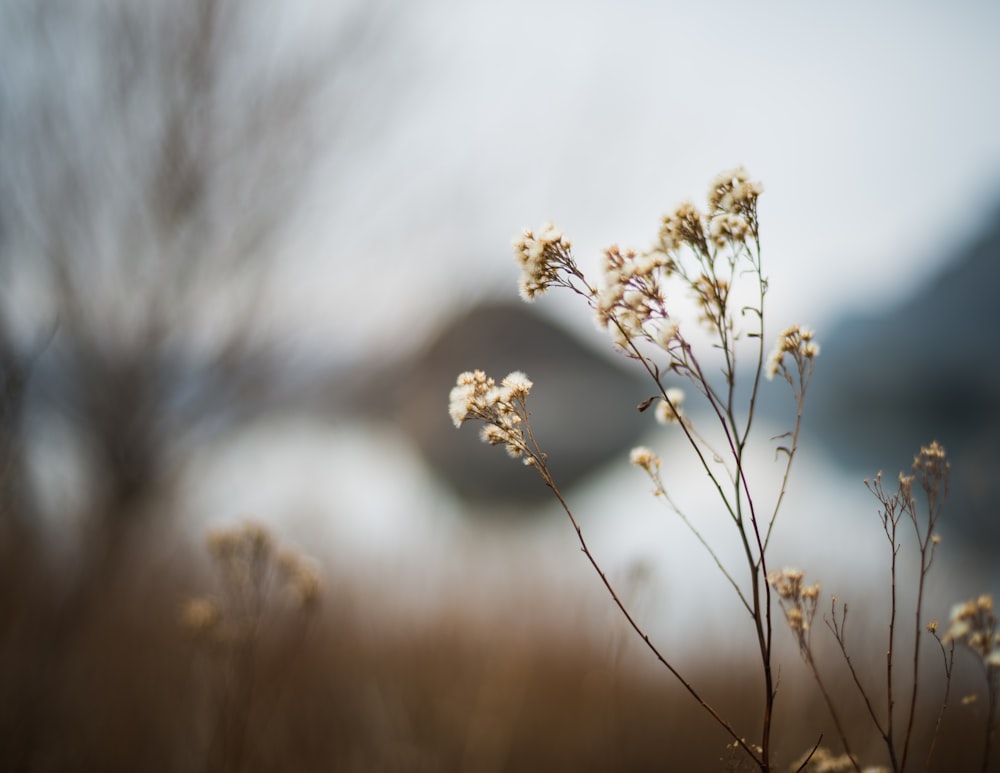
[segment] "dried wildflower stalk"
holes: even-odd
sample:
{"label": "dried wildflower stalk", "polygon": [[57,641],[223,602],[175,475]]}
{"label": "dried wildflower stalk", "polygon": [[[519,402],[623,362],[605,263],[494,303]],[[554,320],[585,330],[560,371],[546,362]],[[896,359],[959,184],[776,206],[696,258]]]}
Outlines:
{"label": "dried wildflower stalk", "polygon": [[[872,480],[866,480],[865,484],[881,504],[880,517],[890,550],[890,604],[885,676],[886,684],[886,706],[884,719],[880,720],[872,699],[849,660],[845,631],[847,608],[844,604],[838,623],[835,606],[831,608],[832,620],[827,621],[850,668],[855,685],[865,701],[869,716],[884,742],[892,771],[905,771],[913,737],[919,687],[919,670],[922,634],[927,626],[923,621],[923,602],[926,583],[940,538],[935,531],[947,493],[950,468],[945,451],[936,441],[921,449],[913,464],[914,475],[899,474],[896,492],[891,494],[885,490],[881,472]],[[919,564],[917,596],[913,612],[914,616],[911,684],[909,701],[905,705],[902,739],[897,733],[895,666],[899,650],[896,627],[899,610],[898,563],[901,546],[900,524],[905,516],[913,528],[917,544]],[[928,506],[926,516],[922,518],[912,485],[917,475]],[[950,687],[950,667],[947,674]]]}
{"label": "dried wildflower stalk", "polygon": [[[953,608],[950,627],[943,638],[938,635],[938,620],[923,623],[925,587],[940,540],[936,529],[949,486],[950,465],[944,448],[934,441],[915,455],[910,475],[899,473],[896,489],[890,493],[884,486],[881,472],[865,484],[880,502],[880,520],[890,548],[890,602],[885,674],[886,706],[881,712],[870,688],[865,686],[849,654],[846,630],[848,605],[831,598],[830,616],[823,619],[836,641],[872,723],[884,743],[892,772],[906,771],[913,739],[918,698],[922,634],[933,635],[941,652],[945,686],[923,767],[929,769],[950,695],[956,642],[962,644],[979,656],[985,672],[989,702],[983,754],[982,771],[988,770],[1000,682],[1000,638],[990,596],[984,595]],[[813,653],[810,632],[819,596],[819,586],[802,587],[802,573],[794,569],[768,576],[786,612],[786,620],[831,713],[846,753],[839,760],[860,772],[862,768],[854,756],[832,700],[822,680]],[[913,528],[918,566],[909,696],[907,701],[898,701],[896,671],[901,652],[897,634],[897,619],[900,613],[898,564],[902,545],[901,525],[905,518]],[[927,510],[919,507],[913,484],[917,483]]]}
{"label": "dried wildflower stalk", "polygon": [[[881,518],[891,549],[890,567],[891,587],[891,604],[886,672],[888,702],[886,724],[883,734],[894,770],[905,770],[913,731],[919,682],[919,667],[924,591],[936,548],[940,541],[935,529],[948,491],[948,480],[950,469],[944,449],[935,441],[928,446],[923,447],[913,463],[913,470],[918,476],[927,501],[927,517],[922,522],[913,490],[914,475],[898,474],[898,491],[891,497],[887,496],[881,481],[881,473],[871,482],[865,482],[882,505]],[[919,572],[917,600],[914,611],[914,635],[911,694],[901,754],[897,751],[894,735],[893,659],[896,646],[894,635],[898,603],[897,574],[897,558],[899,551],[898,526],[903,514],[907,515],[916,535],[919,555]]]}
{"label": "dried wildflower stalk", "polygon": [[[914,470],[919,472],[929,506],[927,519],[922,523],[913,493],[914,476],[899,475],[898,491],[890,495],[883,486],[881,472],[873,480],[864,482],[881,503],[880,517],[890,548],[890,580],[891,602],[888,627],[888,644],[886,658],[886,684],[887,706],[884,718],[880,717],[870,690],[863,683],[848,652],[846,629],[848,606],[843,602],[838,609],[836,596],[831,598],[830,616],[824,621],[837,642],[855,685],[864,701],[869,717],[885,744],[893,771],[904,771],[912,737],[917,700],[921,626],[924,587],[939,540],[935,528],[947,486],[948,467],[943,449],[936,443],[923,448],[914,462]],[[894,668],[898,649],[896,630],[898,607],[897,563],[901,546],[899,527],[904,514],[908,515],[916,533],[920,561],[917,600],[915,606],[915,630],[911,695],[904,721],[905,730],[901,744],[896,736]],[[801,585],[803,574],[800,570],[786,570],[769,576],[768,580],[777,592],[786,613],[786,621],[797,641],[800,652],[825,700],[845,750],[844,758],[856,771],[862,771],[857,758],[850,751],[850,745],[836,708],[820,674],[813,652],[810,631],[818,602],[819,584],[804,589]],[[946,657],[946,669],[950,683],[950,666]]]}
{"label": "dried wildflower stalk", "polygon": [[991,595],[986,594],[955,606],[952,610],[949,628],[944,637],[945,643],[960,643],[978,657],[983,667],[987,690],[987,718],[981,771],[985,772],[989,769],[1000,691],[1000,633]]}
{"label": "dried wildflower stalk", "polygon": [[293,622],[288,633],[301,637],[318,603],[322,588],[318,572],[312,562],[292,550],[280,549],[267,529],[257,524],[249,523],[236,528],[212,533],[206,542],[220,581],[219,593],[190,599],[183,605],[181,622],[217,661],[218,667],[209,675],[217,678],[217,716],[208,753],[208,766],[214,770],[241,770],[245,767],[251,713],[255,700],[258,646],[265,622],[273,621],[273,613],[280,610],[292,612]]}
{"label": "dried wildflower stalk", "polygon": [[821,588],[819,583],[807,586],[803,584],[805,573],[800,569],[787,568],[779,572],[773,572],[768,575],[768,583],[776,592],[789,628],[796,638],[800,654],[815,682],[829,711],[844,749],[844,754],[835,757],[825,748],[813,748],[814,756],[805,758],[800,765],[805,770],[861,770],[856,757],[851,751],[841,718],[832,697],[820,673],[812,647],[812,638],[813,623],[818,606]]}
{"label": "dried wildflower stalk", "polygon": [[[810,330],[794,326],[781,333],[774,351],[766,359],[763,339],[766,280],[762,272],[757,207],[761,187],[741,167],[718,175],[710,186],[706,213],[687,201],[663,218],[655,245],[644,253],[612,246],[604,252],[601,285],[590,283],[573,259],[571,242],[552,224],[523,232],[513,245],[521,269],[520,296],[530,302],[553,286],[567,288],[585,299],[622,354],[641,363],[657,390],[639,409],[657,403],[654,414],[661,423],[678,426],[695,454],[739,536],[745,560],[744,575],[725,565],[686,515],[672,502],[660,473],[660,459],[647,448],[634,449],[631,461],[649,473],[662,500],[681,517],[730,583],[751,620],[757,641],[764,682],[763,718],[759,744],[745,741],[707,702],[655,646],[632,618],[590,551],[573,514],[548,471],[545,455],[532,437],[526,400],[532,384],[520,373],[511,374],[498,385],[481,370],[462,373],[451,393],[449,411],[456,427],[468,420],[483,421],[482,440],[505,446],[509,454],[536,468],[569,517],[583,550],[622,613],[650,650],[761,770],[770,770],[771,725],[776,689],[772,668],[772,597],[767,578],[766,552],[797,448],[804,398],[819,348]],[[762,376],[785,379],[792,388],[797,408],[794,426],[778,450],[786,459],[775,506],[767,514],[759,513],[743,466]],[[684,393],[666,379],[686,380],[714,418],[714,441],[695,426],[683,408]],[[674,313],[684,298],[693,299],[698,312],[698,325],[709,335],[710,345],[695,351],[695,328]],[[749,401],[741,406],[737,400],[738,360],[750,356]],[[716,363],[721,371],[721,380],[714,376]]]}

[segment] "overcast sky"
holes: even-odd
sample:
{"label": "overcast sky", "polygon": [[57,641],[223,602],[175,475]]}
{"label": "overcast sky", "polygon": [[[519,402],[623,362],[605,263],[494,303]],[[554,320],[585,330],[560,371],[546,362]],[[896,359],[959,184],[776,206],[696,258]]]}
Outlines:
{"label": "overcast sky", "polygon": [[[360,5],[373,16],[369,40],[335,73],[330,92],[334,130],[324,136],[338,152],[313,164],[317,194],[291,230],[291,240],[280,256],[271,309],[276,320],[305,346],[360,352],[406,346],[476,296],[516,299],[516,270],[509,244],[520,229],[552,219],[574,240],[578,261],[592,269],[603,248],[613,243],[644,248],[652,241],[661,215],[687,197],[702,202],[708,181],[721,170],[742,164],[766,186],[761,206],[764,264],[771,281],[770,318],[774,330],[796,320],[822,329],[844,313],[898,301],[940,267],[988,213],[1000,211],[1000,44],[1000,4],[987,0],[794,3],[771,1],[694,3],[610,0],[388,0]],[[253,81],[275,61],[315,67],[303,52],[340,50],[332,18],[349,5],[302,0],[277,6],[260,4],[256,36],[246,37],[244,78]],[[24,102],[55,71],[68,73],[58,87],[85,107],[72,115],[85,121],[94,84],[85,78],[96,44],[47,27],[48,50],[4,29],[7,94]],[[567,296],[538,304],[593,334],[588,313]]]}
{"label": "overcast sky", "polygon": [[[573,238],[579,261],[589,266],[609,243],[647,247],[663,213],[685,198],[703,200],[707,182],[718,171],[742,163],[766,186],[761,206],[765,264],[772,281],[771,318],[776,327],[795,320],[823,327],[845,312],[898,300],[926,278],[1000,201],[1000,44],[1000,5],[989,2],[696,3],[565,1],[493,3],[422,0],[386,16],[393,53],[372,99],[393,102],[388,126],[359,157],[364,181],[332,214],[318,197],[314,229],[303,229],[288,265],[290,312],[300,333],[321,318],[338,325],[361,313],[368,323],[344,345],[393,341],[402,325],[411,332],[444,314],[451,294],[517,297],[510,239],[523,227],[552,219]],[[542,303],[579,322],[588,316],[565,299]],[[359,294],[344,291],[361,283],[372,289],[371,266],[379,266],[379,290]]]}

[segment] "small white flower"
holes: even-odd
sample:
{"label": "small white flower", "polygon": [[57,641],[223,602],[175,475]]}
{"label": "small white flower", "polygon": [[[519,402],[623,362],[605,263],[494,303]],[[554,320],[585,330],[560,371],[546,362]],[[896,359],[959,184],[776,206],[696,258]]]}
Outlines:
{"label": "small white flower", "polygon": [[632,449],[630,453],[630,463],[637,466],[642,467],[648,470],[652,466],[659,466],[660,462],[659,458],[647,447],[643,446],[639,446]]}
{"label": "small white flower", "polygon": [[683,415],[680,409],[685,397],[683,391],[677,388],[668,388],[665,393],[666,399],[660,399],[656,407],[655,416],[658,422],[665,425],[670,424],[679,423]]}
{"label": "small white flower", "polygon": [[814,360],[820,353],[820,345],[813,340],[815,335],[812,329],[797,325],[792,325],[779,334],[774,348],[769,355],[766,366],[766,376],[770,381],[783,366],[783,358],[786,353],[791,354],[795,360],[800,371],[806,367],[806,361]]}
{"label": "small white flower", "polygon": [[558,281],[560,269],[564,269],[572,260],[569,254],[570,243],[552,223],[548,222],[536,233],[530,229],[525,229],[513,242],[515,257],[522,270],[518,285],[521,297],[530,303],[538,295],[545,292],[550,286]]}
{"label": "small white flower", "polygon": [[507,400],[516,399],[523,399],[529,394],[533,384],[522,371],[513,371],[502,380],[501,385],[506,391]]}
{"label": "small white flower", "polygon": [[654,341],[664,350],[668,350],[672,342],[677,338],[678,330],[678,325],[670,319],[661,321],[656,330]]}
{"label": "small white flower", "polygon": [[474,393],[474,386],[471,384],[464,384],[460,383],[451,389],[449,405],[449,413],[456,427],[460,427],[467,415],[471,406]]}

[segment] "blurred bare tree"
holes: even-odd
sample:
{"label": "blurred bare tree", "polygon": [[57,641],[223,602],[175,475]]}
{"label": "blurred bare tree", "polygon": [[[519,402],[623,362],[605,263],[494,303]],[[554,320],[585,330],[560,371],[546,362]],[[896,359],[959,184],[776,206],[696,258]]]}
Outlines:
{"label": "blurred bare tree", "polygon": [[4,528],[24,531],[27,500],[10,498],[27,490],[23,451],[28,435],[25,411],[42,404],[46,418],[68,427],[87,465],[88,495],[80,511],[109,534],[145,519],[163,501],[178,459],[194,440],[233,427],[267,391],[275,360],[262,350],[257,308],[272,263],[308,189],[310,172],[331,146],[351,144],[349,122],[364,122],[368,134],[384,123],[371,112],[375,100],[365,98],[390,26],[381,3],[335,3],[329,37],[313,48],[273,42],[278,18],[272,4],[221,0],[129,1],[68,3],[25,0],[0,5],[0,400],[0,472],[4,477]]}

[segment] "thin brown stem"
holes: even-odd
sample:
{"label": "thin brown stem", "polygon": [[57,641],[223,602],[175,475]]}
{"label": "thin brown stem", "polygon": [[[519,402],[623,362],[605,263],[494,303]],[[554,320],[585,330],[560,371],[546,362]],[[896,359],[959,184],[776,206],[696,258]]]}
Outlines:
{"label": "thin brown stem", "polygon": [[801,773],[807,767],[809,762],[815,754],[819,748],[823,738],[823,734],[821,732],[816,742],[808,754],[804,758],[795,771],[795,773]]}
{"label": "thin brown stem", "polygon": [[846,624],[847,606],[843,604],[840,622],[836,620],[835,598],[831,602],[831,619],[824,618],[827,627],[832,631],[847,665],[855,685],[862,697],[872,721],[882,738],[888,743],[889,737],[879,720],[873,704],[866,690],[863,685],[847,650],[846,643]]}
{"label": "thin brown stem", "polygon": [[778,496],[768,524],[767,531],[764,540],[764,548],[765,552],[769,543],[778,514],[785,497],[792,466],[797,450],[804,412],[804,399],[807,386],[812,373],[813,366],[811,360],[808,369],[804,371],[800,369],[799,374],[799,388],[794,390],[797,405],[796,416],[790,447],[784,448],[787,458]]}
{"label": "thin brown stem", "polygon": [[1000,690],[1000,671],[996,667],[986,666],[987,675],[988,708],[981,773],[986,773],[989,769],[997,714],[998,694]]}
{"label": "thin brown stem", "polygon": [[954,642],[950,643],[947,652],[942,642],[935,632],[934,636],[941,650],[945,673],[945,692],[937,716],[930,744],[925,761],[925,770],[929,770],[933,758],[943,719],[944,714],[948,706],[954,661]]}
{"label": "thin brown stem", "polygon": [[826,686],[821,677],[814,660],[810,646],[806,644],[801,650],[803,658],[807,665],[823,697],[845,751],[851,761],[854,768],[858,773],[863,773],[856,757],[851,751],[847,736],[841,721],[834,702]]}
{"label": "thin brown stem", "polygon": [[[918,590],[914,626],[915,636],[912,669],[912,683],[906,730],[904,737],[902,757],[899,770],[905,770],[915,719],[919,680],[919,664],[921,636],[922,631],[921,618],[926,573],[922,567],[918,583]],[[924,550],[921,550],[921,557],[923,562]]]}
{"label": "thin brown stem", "polygon": [[704,548],[723,575],[731,585],[747,612],[752,615],[753,610],[745,595],[734,578],[726,568],[717,554],[700,532],[681,509],[677,505],[669,495],[663,483],[658,471],[649,471],[650,476],[654,483],[656,492],[667,504],[681,520],[698,541]]}
{"label": "thin brown stem", "polygon": [[682,686],[697,702],[729,735],[754,761],[763,772],[769,770],[766,758],[757,755],[751,747],[732,727],[700,694],[667,659],[653,643],[648,635],[631,614],[619,596],[589,548],[578,523],[571,509],[559,490],[547,467],[543,456],[539,453],[531,453],[534,463],[547,487],[551,490],[569,519],[576,533],[582,551],[600,578],[606,590],[631,627],[661,664],[679,681]]}

